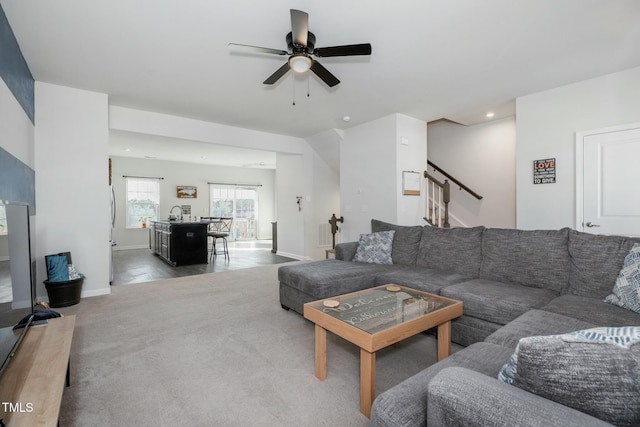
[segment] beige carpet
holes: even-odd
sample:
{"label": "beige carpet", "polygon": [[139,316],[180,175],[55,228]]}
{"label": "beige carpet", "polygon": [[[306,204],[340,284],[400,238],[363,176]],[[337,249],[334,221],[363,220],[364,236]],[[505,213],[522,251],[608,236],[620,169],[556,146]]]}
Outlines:
{"label": "beige carpet", "polygon": [[[83,299],[79,305],[58,309],[64,315],[77,314],[71,358],[71,386],[65,390],[60,417],[60,426],[328,426],[366,426],[370,421],[359,412],[359,353],[356,347],[329,333],[327,348],[327,379],[323,383],[314,377],[314,329],[312,324],[296,313],[281,309],[278,296],[277,265],[123,286],[114,287],[111,295]],[[377,394],[433,363],[436,356],[434,337],[421,334],[398,345],[379,352],[377,360]]]}

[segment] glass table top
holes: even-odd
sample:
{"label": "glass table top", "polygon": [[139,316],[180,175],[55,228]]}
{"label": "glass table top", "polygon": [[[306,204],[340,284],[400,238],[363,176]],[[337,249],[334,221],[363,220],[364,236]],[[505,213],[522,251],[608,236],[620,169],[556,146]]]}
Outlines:
{"label": "glass table top", "polygon": [[371,334],[375,333],[406,322],[416,319],[457,303],[457,301],[398,285],[386,285],[382,286],[313,302],[305,305]]}

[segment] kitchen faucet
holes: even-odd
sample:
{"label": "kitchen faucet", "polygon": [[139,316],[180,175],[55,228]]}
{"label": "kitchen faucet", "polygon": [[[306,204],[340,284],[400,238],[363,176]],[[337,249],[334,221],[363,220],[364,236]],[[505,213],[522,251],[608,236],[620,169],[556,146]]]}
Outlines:
{"label": "kitchen faucet", "polygon": [[172,207],[169,214],[169,217],[171,217],[172,213],[174,209],[174,208],[178,208],[180,211],[180,216],[178,218],[181,222],[183,218],[183,212],[181,206],[177,205],[176,205]]}

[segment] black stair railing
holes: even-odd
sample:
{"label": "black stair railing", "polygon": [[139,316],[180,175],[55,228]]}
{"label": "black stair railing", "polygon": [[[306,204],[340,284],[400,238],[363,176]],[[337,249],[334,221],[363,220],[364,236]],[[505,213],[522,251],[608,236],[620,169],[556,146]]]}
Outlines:
{"label": "black stair railing", "polygon": [[428,160],[427,162],[428,166],[430,166],[436,171],[440,173],[456,184],[460,189],[465,191],[480,201],[484,197],[481,196],[462,183],[454,177],[432,162]]}

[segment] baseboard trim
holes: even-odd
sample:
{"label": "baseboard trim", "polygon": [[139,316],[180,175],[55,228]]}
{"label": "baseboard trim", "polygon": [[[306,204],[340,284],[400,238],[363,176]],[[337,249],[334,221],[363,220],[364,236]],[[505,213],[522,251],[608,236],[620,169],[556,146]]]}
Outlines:
{"label": "baseboard trim", "polygon": [[282,256],[292,258],[299,260],[310,260],[313,258],[302,256],[303,255],[294,254],[286,252],[281,251],[277,251],[276,254]]}
{"label": "baseboard trim", "polygon": [[131,245],[125,246],[117,245],[113,247],[113,250],[118,251],[122,250],[141,249],[149,249],[149,246],[147,245]]}
{"label": "baseboard trim", "polygon": [[107,288],[94,290],[84,291],[81,292],[81,298],[98,296],[111,294],[111,287]]}

